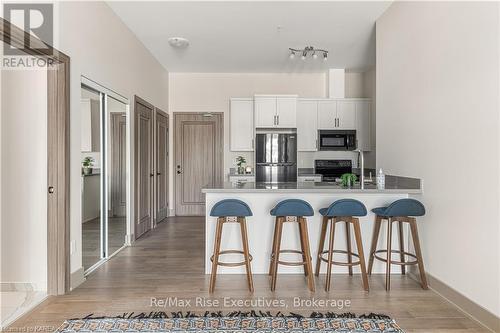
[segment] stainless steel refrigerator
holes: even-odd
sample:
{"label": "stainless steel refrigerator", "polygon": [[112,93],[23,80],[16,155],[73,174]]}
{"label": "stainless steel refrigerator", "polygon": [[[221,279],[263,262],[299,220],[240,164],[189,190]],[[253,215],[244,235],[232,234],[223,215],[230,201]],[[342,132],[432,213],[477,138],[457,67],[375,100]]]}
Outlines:
{"label": "stainless steel refrigerator", "polygon": [[276,183],[287,182],[297,182],[297,138],[296,134],[268,133],[260,133],[256,135],[256,182]]}

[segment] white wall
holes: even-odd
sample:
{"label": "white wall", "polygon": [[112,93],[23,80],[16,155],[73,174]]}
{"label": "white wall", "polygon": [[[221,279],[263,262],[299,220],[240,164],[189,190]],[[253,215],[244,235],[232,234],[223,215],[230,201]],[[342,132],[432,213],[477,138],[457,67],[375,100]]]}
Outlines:
{"label": "white wall", "polygon": [[[301,74],[278,73],[169,73],[169,112],[224,112],[224,174],[228,173],[230,167],[235,167],[235,158],[239,155],[246,156],[248,165],[253,165],[253,152],[230,152],[229,147],[229,98],[234,97],[252,97],[256,94],[295,94],[305,98],[325,98],[327,94],[327,80],[326,73],[307,73]],[[346,97],[364,97],[363,73],[346,73]],[[303,156],[299,156],[298,167],[310,167],[308,162],[318,154],[325,158],[343,157],[343,155],[322,152],[320,153],[303,153]],[[173,177],[171,173],[169,196],[172,208],[174,199],[173,186]],[[173,130],[170,130],[170,149],[173,155]],[[175,170],[173,166],[174,158],[170,158],[170,170]],[[173,117],[170,123],[173,127]],[[351,157],[352,153],[346,153]]]}
{"label": "white wall", "polygon": [[493,2],[395,2],[377,22],[377,163],[390,173],[424,178],[424,193],[420,198],[427,207],[427,216],[418,219],[427,272],[496,315],[500,315],[499,197],[499,70],[499,3]]}
{"label": "white wall", "polygon": [[[71,256],[71,271],[75,272],[82,266],[81,257],[81,190],[80,115],[80,76],[83,75],[124,96],[132,103],[134,93],[156,106],[168,110],[168,73],[149,52],[143,45],[104,2],[60,2],[56,18],[59,28],[58,43],[56,47],[71,57],[71,122],[70,126],[71,136],[71,159],[70,163],[71,171],[70,177],[71,193],[70,213],[71,223],[71,241],[75,242],[76,250]],[[133,216],[133,209],[128,212]]]}
{"label": "white wall", "polygon": [[2,70],[1,81],[1,107],[0,111],[1,123],[1,213],[0,219],[1,237],[1,282],[29,283],[39,290],[47,290],[47,127],[47,72],[43,69],[32,69],[28,70]]}

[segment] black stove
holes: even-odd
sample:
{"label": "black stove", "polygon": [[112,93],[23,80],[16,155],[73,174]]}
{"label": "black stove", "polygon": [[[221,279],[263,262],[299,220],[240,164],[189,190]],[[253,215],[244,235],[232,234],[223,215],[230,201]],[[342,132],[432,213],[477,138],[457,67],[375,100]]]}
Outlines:
{"label": "black stove", "polygon": [[352,160],[315,160],[315,174],[321,174],[324,182],[333,182],[343,174],[348,173],[352,173]]}

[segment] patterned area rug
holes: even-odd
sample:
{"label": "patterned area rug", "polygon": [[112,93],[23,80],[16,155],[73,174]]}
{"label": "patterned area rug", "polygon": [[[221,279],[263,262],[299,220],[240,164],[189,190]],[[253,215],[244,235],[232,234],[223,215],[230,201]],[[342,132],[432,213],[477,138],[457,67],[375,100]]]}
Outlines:
{"label": "patterned area rug", "polygon": [[179,333],[183,332],[192,333],[202,332],[223,333],[236,333],[257,332],[261,333],[282,332],[323,332],[327,333],[340,332],[345,333],[349,332],[356,333],[371,332],[375,333],[405,333],[394,321],[386,316],[373,314],[356,317],[352,314],[324,314],[313,313],[310,318],[292,314],[291,315],[265,316],[249,314],[238,316],[233,314],[224,316],[219,314],[199,317],[195,315],[179,316],[174,314],[172,318],[162,315],[143,315],[129,316],[125,315],[115,318],[93,318],[89,316],[83,319],[76,319],[68,320],[56,331],[61,333],[78,332],[82,333],[101,332],[163,332],[168,333],[172,332]]}

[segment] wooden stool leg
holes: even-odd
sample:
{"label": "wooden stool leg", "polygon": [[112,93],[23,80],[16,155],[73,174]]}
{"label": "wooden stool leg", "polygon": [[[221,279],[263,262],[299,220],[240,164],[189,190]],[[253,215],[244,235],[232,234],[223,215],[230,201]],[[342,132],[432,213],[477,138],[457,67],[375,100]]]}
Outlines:
{"label": "wooden stool leg", "polygon": [[[399,243],[400,249],[400,251],[404,251],[404,247],[403,230],[403,222],[398,220]],[[400,257],[400,261],[404,263],[405,261],[405,256],[403,252],[401,252]],[[401,265],[401,271],[402,275],[405,275],[406,270],[405,269],[405,265]]]}
{"label": "wooden stool leg", "polygon": [[371,244],[371,247],[369,255],[368,274],[371,275],[373,266],[374,258],[374,256],[377,246],[379,235],[381,224],[381,217],[377,216],[376,217],[374,227]]}
{"label": "wooden stool leg", "polygon": [[248,286],[251,293],[252,291],[252,294],[254,290],[253,283],[253,279],[252,275],[250,259],[249,252],[248,238],[246,224],[246,219],[244,218],[238,218],[240,225],[243,249],[245,262],[247,277]]}
{"label": "wooden stool leg", "polygon": [[274,291],[276,287],[277,274],[278,268],[278,264],[280,252],[283,223],[284,218],[282,217],[277,217],[276,227],[277,229],[277,235],[275,247],[273,253],[274,251],[274,259],[273,263],[271,287],[271,291]]}
{"label": "wooden stool leg", "polygon": [[315,292],[315,288],[311,257],[309,239],[308,233],[307,222],[306,218],[300,217],[299,219],[302,232],[304,246],[303,251],[305,255],[305,263],[306,263],[304,268],[307,273],[308,284],[310,292]]}
{"label": "wooden stool leg", "polygon": [[223,221],[224,218],[218,218],[217,221],[215,238],[214,243],[214,247],[212,264],[211,275],[209,290],[210,293],[213,293],[215,286],[217,272],[220,247],[222,233]]}
{"label": "wooden stool leg", "polygon": [[326,235],[328,224],[328,217],[324,216],[322,220],[321,235],[320,233],[319,246],[317,255],[316,268],[315,275],[319,277],[321,262],[322,262],[321,258],[321,254],[324,248],[324,246]]}
{"label": "wooden stool leg", "polygon": [[391,271],[392,243],[392,222],[393,222],[392,218],[388,218],[387,229],[387,252],[386,273],[386,290],[389,291],[390,289],[390,277]]}
{"label": "wooden stool leg", "polygon": [[329,241],[327,271],[326,282],[325,291],[330,291],[331,274],[332,269],[333,253],[334,240],[335,230],[336,219],[334,218],[330,220],[330,237]]}
{"label": "wooden stool leg", "polygon": [[275,250],[278,227],[277,225],[278,223],[278,218],[275,219],[273,238],[273,242],[271,250],[271,254],[269,268],[269,275],[272,276],[273,274],[273,257],[275,257],[275,255],[274,250]]}
{"label": "wooden stool leg", "polygon": [[419,237],[417,228],[416,219],[415,218],[411,218],[409,223],[410,223],[412,237],[414,245],[415,252],[417,257],[419,270],[420,274],[422,288],[426,290],[427,288],[428,290],[428,285],[425,272],[423,261],[423,259],[420,246]]}
{"label": "wooden stool leg", "polygon": [[[302,222],[300,217],[297,217],[297,223],[299,231],[299,237],[302,255],[302,258],[303,262],[306,263],[306,248],[304,238],[304,234],[303,229],[301,226]],[[308,273],[309,273],[306,266],[304,263],[304,275],[307,277]]]}
{"label": "wooden stool leg", "polygon": [[[346,238],[347,250],[348,254],[347,255],[348,263],[352,263],[352,257],[351,255],[352,251],[351,244],[350,227],[350,223],[349,221],[345,221],[346,233]],[[349,275],[351,276],[353,275],[353,271],[352,266],[348,266]]]}
{"label": "wooden stool leg", "polygon": [[369,291],[369,286],[366,268],[365,264],[365,260],[363,247],[359,222],[359,219],[355,218],[352,219],[352,220],[354,228],[354,232],[355,236],[357,249],[359,257],[363,284],[364,290]]}

